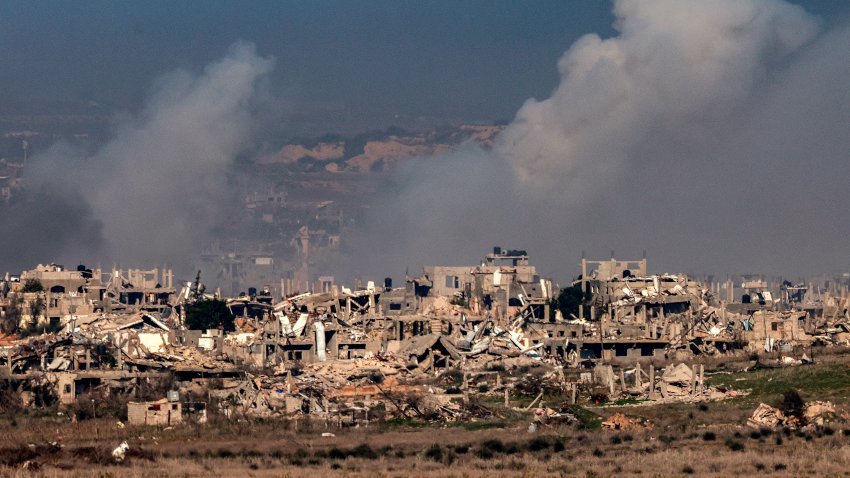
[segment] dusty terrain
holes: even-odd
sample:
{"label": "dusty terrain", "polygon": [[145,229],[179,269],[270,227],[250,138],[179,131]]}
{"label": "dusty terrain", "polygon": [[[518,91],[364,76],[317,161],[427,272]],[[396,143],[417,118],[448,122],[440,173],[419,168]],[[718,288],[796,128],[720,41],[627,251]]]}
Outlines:
{"label": "dusty terrain", "polygon": [[[578,408],[579,424],[544,426],[530,433],[531,414],[515,413],[499,420],[445,424],[389,423],[342,429],[321,422],[289,421],[226,421],[218,418],[203,426],[192,425],[167,429],[120,426],[114,419],[93,419],[71,423],[66,415],[4,417],[0,423],[0,476],[295,476],[304,475],[343,476],[607,476],[757,475],[774,476],[844,476],[850,467],[850,424],[839,419],[799,430],[756,429],[743,426],[750,413],[761,402],[777,404],[785,391],[795,387],[806,400],[830,400],[847,410],[850,387],[850,368],[835,356],[819,364],[786,368],[712,374],[710,382],[752,391],[749,395],[721,402],[662,405],[637,404]],[[601,419],[617,412],[650,420],[652,427],[613,431],[599,428]],[[115,464],[110,451],[125,439],[131,448],[124,462]]]}

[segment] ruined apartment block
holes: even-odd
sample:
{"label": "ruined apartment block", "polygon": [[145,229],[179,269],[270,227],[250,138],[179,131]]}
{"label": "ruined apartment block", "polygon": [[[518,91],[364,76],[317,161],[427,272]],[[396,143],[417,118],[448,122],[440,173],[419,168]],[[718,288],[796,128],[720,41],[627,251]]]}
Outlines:
{"label": "ruined apartment block", "polygon": [[[551,370],[548,379],[574,398],[592,386],[602,386],[611,393],[651,400],[719,400],[734,392],[707,388],[702,367],[687,364],[698,357],[759,352],[805,357],[804,350],[813,345],[847,345],[850,340],[847,278],[829,278],[829,288],[786,281],[777,286],[756,277],[727,279],[726,283],[698,281],[683,274],[651,273],[647,259],[582,260],[575,282],[561,286],[539,276],[527,251],[496,247],[475,264],[428,266],[396,287],[390,278],[350,288],[338,285],[331,276],[321,277],[305,292],[270,281],[234,295],[205,289],[201,275],[178,284],[169,268],[100,270],[81,266],[69,270],[57,264],[41,265],[17,275],[6,275],[0,286],[0,314],[11,330],[0,337],[0,379],[29,406],[67,405],[96,393],[127,396],[130,422],[158,426],[205,421],[208,412],[227,416],[306,416],[359,424],[376,418],[368,412],[379,406],[388,416],[411,417],[411,409],[403,405],[416,397],[416,410],[449,420],[463,417],[470,394],[483,394],[506,399],[519,381],[503,382],[493,368],[543,364]],[[215,262],[229,268],[227,277],[244,278],[242,265],[273,266],[263,254],[225,255],[214,253]],[[211,323],[205,328],[188,327],[198,306],[213,304],[232,322]],[[463,384],[458,389],[416,385],[419,378],[461,372]],[[165,379],[174,384],[168,395],[147,401],[138,398],[146,385]],[[583,297],[576,310],[560,310],[557,299],[564,290]],[[310,234],[303,230],[301,253],[309,266]]]}

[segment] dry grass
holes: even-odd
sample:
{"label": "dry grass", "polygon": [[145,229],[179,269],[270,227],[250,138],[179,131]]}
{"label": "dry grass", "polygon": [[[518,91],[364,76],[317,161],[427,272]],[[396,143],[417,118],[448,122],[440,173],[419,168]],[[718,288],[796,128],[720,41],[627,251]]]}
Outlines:
{"label": "dry grass", "polygon": [[[751,474],[777,476],[840,475],[850,466],[850,437],[837,428],[805,433],[756,431],[733,425],[717,425],[710,428],[688,427],[688,431],[679,431],[676,427],[625,432],[598,431],[586,432],[568,426],[531,435],[521,428],[470,431],[456,428],[372,431],[363,429],[337,430],[337,437],[322,438],[320,429],[274,433],[272,424],[256,425],[258,434],[200,428],[196,437],[187,430],[123,429],[124,437],[113,434],[94,440],[81,434],[66,440],[61,456],[26,457],[42,466],[33,472],[20,469],[20,463],[0,469],[1,476],[297,476],[305,474],[329,476],[494,476],[615,476],[634,475],[659,476]],[[129,438],[135,454],[120,466],[108,465],[108,452],[122,438]],[[87,447],[78,444],[84,441],[98,443]]]}
{"label": "dry grass", "polygon": [[[604,417],[618,411],[652,420],[654,428],[625,432],[582,429],[576,426],[543,427],[534,435],[527,432],[528,418],[515,422],[484,424],[493,427],[439,427],[371,426],[367,428],[334,429],[321,422],[242,421],[213,423],[203,427],[187,426],[170,429],[117,427],[115,421],[103,419],[70,423],[66,416],[22,418],[0,422],[0,476],[145,476],[193,477],[198,476],[353,476],[357,477],[434,476],[476,477],[481,476],[676,476],[691,475],[840,476],[850,467],[850,425],[837,423],[804,432],[755,430],[741,426],[757,401],[771,401],[787,387],[798,387],[806,399],[832,398],[846,405],[850,394],[850,374],[846,365],[829,364],[715,376],[712,380],[745,385],[753,390],[752,396],[721,402],[634,407],[611,407],[591,409]],[[130,457],[119,466],[110,463],[110,451],[124,439],[130,443]],[[37,467],[26,471],[21,465],[28,461]],[[62,443],[61,451],[48,446],[50,442]],[[321,437],[324,431],[334,432],[336,437]]]}

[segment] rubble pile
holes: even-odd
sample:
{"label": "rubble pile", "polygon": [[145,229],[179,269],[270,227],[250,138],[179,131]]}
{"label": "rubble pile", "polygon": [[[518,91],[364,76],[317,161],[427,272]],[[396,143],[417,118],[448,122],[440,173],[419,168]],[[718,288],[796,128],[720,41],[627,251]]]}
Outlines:
{"label": "rubble pile", "polygon": [[850,415],[845,412],[839,411],[833,403],[826,401],[811,401],[804,405],[802,412],[799,416],[789,415],[777,408],[761,402],[747,421],[746,425],[755,428],[769,428],[773,429],[782,427],[789,428],[797,428],[805,426],[820,426],[836,420],[845,421],[850,419]]}
{"label": "rubble pile", "polygon": [[754,428],[762,428],[760,427],[775,428],[790,425],[789,418],[780,410],[764,403],[761,403],[754,411],[752,415],[747,421],[747,425]]}
{"label": "rubble pile", "polygon": [[[571,312],[561,303],[557,285],[540,277],[525,251],[496,248],[475,266],[427,266],[418,277],[406,277],[403,287],[393,287],[389,277],[381,287],[370,281],[350,289],[326,280],[318,290],[277,297],[269,286],[230,298],[208,291],[199,278],[175,286],[170,269],[104,271],[81,266],[72,271],[51,263],[0,281],[0,312],[7,318],[17,314],[16,332],[0,338],[0,378],[29,404],[54,399],[66,407],[91,390],[116,390],[134,396],[154,382],[167,382],[189,410],[215,410],[226,416],[306,416],[355,424],[379,419],[464,420],[497,415],[497,409],[480,404],[504,401],[504,408],[533,413],[541,424],[575,419],[565,406],[592,395],[595,401],[649,402],[717,400],[735,396],[740,392],[707,386],[698,357],[763,351],[779,355],[777,367],[811,362],[798,348],[816,343],[833,344],[850,340],[847,300],[829,296],[816,315],[798,296],[804,288],[786,286],[787,301],[774,300],[762,282],[745,282],[748,300],[733,304],[719,299],[719,290],[680,274],[649,274],[643,261],[582,261],[581,277],[560,292],[581,298]],[[535,398],[531,404],[516,408],[517,397]],[[562,403],[547,403],[555,395]]]}
{"label": "rubble pile", "polygon": [[605,399],[609,401],[624,401],[647,403],[716,401],[740,396],[746,392],[726,388],[712,387],[705,385],[704,367],[695,365],[689,366],[682,363],[670,365],[657,373],[655,367],[650,365],[645,371],[639,363],[633,368],[622,368],[618,377],[611,365],[599,365],[594,368],[592,376],[595,384],[607,390]]}
{"label": "rubble pile", "polygon": [[631,418],[627,417],[621,413],[615,413],[601,423],[602,428],[612,430],[632,430],[644,428],[652,428],[652,424],[646,420],[637,418]]}

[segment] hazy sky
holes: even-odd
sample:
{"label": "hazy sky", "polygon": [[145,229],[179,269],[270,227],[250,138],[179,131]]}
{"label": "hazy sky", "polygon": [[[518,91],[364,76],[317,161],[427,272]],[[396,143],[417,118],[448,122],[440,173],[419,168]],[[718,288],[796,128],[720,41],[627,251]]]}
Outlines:
{"label": "hazy sky", "polygon": [[[72,107],[94,101],[113,109],[133,111],[142,107],[155,77],[180,67],[196,71],[216,59],[236,40],[255,43],[259,55],[276,58],[277,67],[269,79],[274,96],[288,111],[292,129],[300,131],[299,118],[319,129],[325,120],[329,128],[357,129],[360,122],[366,127],[384,124],[396,115],[471,120],[511,119],[526,98],[545,98],[558,83],[555,60],[582,34],[594,32],[603,37],[613,35],[611,5],[604,1],[374,1],[156,1],[134,2],[98,1],[7,1],[0,2],[0,93],[0,113],[29,108],[54,109],[61,105]],[[810,12],[828,17],[847,12],[850,2],[821,0],[802,2]]]}
{"label": "hazy sky", "polygon": [[[581,252],[637,256],[646,249],[654,271],[808,273],[850,270],[850,195],[846,192],[850,170],[850,1],[704,0],[370,2],[17,2],[0,2],[0,116],[27,113],[78,113],[92,107],[113,118],[108,139],[89,152],[60,143],[34,154],[24,205],[0,221],[0,246],[10,269],[60,252],[78,258],[131,257],[143,264],[184,256],[201,241],[223,209],[212,206],[198,215],[196,202],[218,205],[216,187],[234,158],[257,141],[257,127],[292,135],[352,132],[397,123],[406,126],[452,120],[505,120],[509,125],[492,152],[468,149],[428,161],[411,161],[389,179],[375,208],[349,246],[357,262],[345,268],[376,277],[434,263],[470,263],[494,245],[528,249],[548,276],[570,277]],[[179,186],[200,177],[196,190]],[[157,226],[160,211],[173,218]]]}
{"label": "hazy sky", "polygon": [[547,94],[558,80],[552,62],[579,35],[590,31],[611,32],[610,7],[602,2],[543,1],[528,3],[505,1],[432,2],[354,1],[328,1],[64,2],[1,2],[0,16],[0,64],[7,65],[0,73],[0,109],[28,102],[102,102],[119,108],[138,107],[143,101],[154,77],[177,68],[199,69],[220,57],[230,44],[240,40],[254,43],[260,55],[274,57],[278,65],[270,80],[273,92],[295,112],[330,111],[331,118],[342,115],[368,119],[396,115],[482,119],[510,119],[525,98]]}
{"label": "hazy sky", "polygon": [[379,251],[380,261],[364,252],[351,271],[395,264],[395,270],[414,270],[441,257],[443,263],[459,263],[496,245],[529,250],[544,274],[562,278],[574,274],[583,249],[592,257],[605,257],[614,249],[619,257],[639,258],[646,250],[652,271],[729,273],[810,274],[850,270],[850,195],[847,191],[850,165],[850,27],[847,15],[817,16],[818,10],[779,0],[622,0],[615,3],[616,35],[588,34],[574,41],[555,62],[561,78],[550,94],[525,101],[490,153],[470,148],[441,159],[408,164],[387,189],[362,231],[363,251]]}

